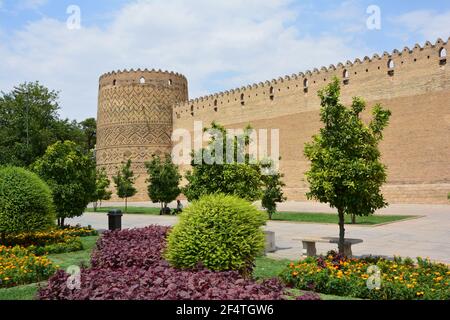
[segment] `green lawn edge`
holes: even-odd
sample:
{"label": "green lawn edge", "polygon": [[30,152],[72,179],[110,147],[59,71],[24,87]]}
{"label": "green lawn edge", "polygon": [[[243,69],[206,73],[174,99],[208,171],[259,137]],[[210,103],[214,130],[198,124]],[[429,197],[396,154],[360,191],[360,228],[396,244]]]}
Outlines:
{"label": "green lawn edge", "polygon": [[[324,224],[338,224],[338,218],[337,214],[329,213],[318,213],[296,212],[278,212],[273,215],[272,221],[281,222],[315,223]],[[357,217],[355,225],[364,226],[377,226],[411,219],[420,217],[421,216],[409,215],[372,215],[365,217]],[[129,206],[126,214],[158,215],[160,211],[160,208],[150,207],[139,207]],[[106,213],[113,209],[119,209],[125,212],[124,207],[103,207],[97,209],[97,213]],[[350,225],[351,221],[350,216],[346,216],[346,223]],[[94,208],[88,208],[86,212],[94,212]]]}

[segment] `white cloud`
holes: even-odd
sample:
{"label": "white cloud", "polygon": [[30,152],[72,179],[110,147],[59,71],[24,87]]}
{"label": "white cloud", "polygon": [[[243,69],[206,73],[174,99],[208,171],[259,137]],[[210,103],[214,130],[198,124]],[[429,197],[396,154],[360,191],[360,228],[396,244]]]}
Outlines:
{"label": "white cloud", "polygon": [[49,1],[47,0],[19,0],[21,1],[17,1],[16,5],[17,9],[22,10],[34,10],[44,5]]}
{"label": "white cloud", "polygon": [[80,119],[96,114],[98,78],[104,72],[127,68],[158,68],[176,71],[186,75],[190,84],[190,97],[211,93],[211,88],[228,89],[338,62],[364,55],[360,45],[357,50],[348,40],[336,35],[327,35],[311,37],[300,35],[302,31],[295,22],[299,19],[290,7],[291,0],[242,1],[234,0],[216,2],[204,0],[189,1],[175,0],[137,1],[127,5],[116,13],[111,23],[105,28],[85,27],[80,30],[67,30],[65,22],[46,18],[31,23],[7,39],[0,42],[0,55],[2,59],[0,66],[0,89],[7,90],[19,82],[38,80],[49,87],[61,90],[62,116]]}
{"label": "white cloud", "polygon": [[413,11],[399,16],[392,19],[394,23],[404,28],[404,32],[403,33],[411,35],[412,33],[419,34],[423,39],[430,40],[441,38],[445,41],[447,40],[450,34],[450,11],[438,13],[430,10],[420,10],[416,11]]}
{"label": "white cloud", "polygon": [[343,34],[350,33],[350,34],[367,32],[368,31],[366,23],[368,17],[367,12],[367,8],[360,1],[356,0],[346,0],[341,2],[335,7],[331,9],[325,10],[318,12],[318,15],[330,22],[334,24],[336,29],[339,29]]}

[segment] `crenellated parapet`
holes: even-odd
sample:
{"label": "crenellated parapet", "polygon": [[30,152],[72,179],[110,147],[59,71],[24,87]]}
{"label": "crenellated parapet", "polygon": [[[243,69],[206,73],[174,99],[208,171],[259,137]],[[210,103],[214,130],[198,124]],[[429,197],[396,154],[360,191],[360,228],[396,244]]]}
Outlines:
{"label": "crenellated parapet", "polygon": [[450,49],[448,40],[439,39],[433,44],[428,41],[422,46],[417,43],[411,50],[408,46],[400,50],[395,49],[391,53],[385,52],[381,55],[375,54],[371,57],[357,58],[353,61],[342,62],[335,65],[325,66],[286,76],[220,92],[182,102],[174,106],[174,118],[181,119],[188,119],[196,116],[196,112],[203,110],[214,113],[224,111],[227,106],[246,105],[255,101],[259,101],[264,97],[272,100],[277,97],[277,92],[296,89],[301,93],[307,95],[320,89],[335,76],[342,80],[344,85],[363,85],[368,78],[372,79],[376,77],[381,80],[394,78],[399,74],[430,66],[434,64],[438,68],[447,64],[447,58],[442,55]]}
{"label": "crenellated parapet", "polygon": [[112,86],[117,86],[135,84],[149,84],[164,87],[176,86],[183,88],[187,91],[187,87],[188,83],[186,77],[183,75],[178,73],[153,69],[132,69],[128,70],[124,69],[123,71],[114,71],[106,73],[100,76],[99,80],[100,88]]}

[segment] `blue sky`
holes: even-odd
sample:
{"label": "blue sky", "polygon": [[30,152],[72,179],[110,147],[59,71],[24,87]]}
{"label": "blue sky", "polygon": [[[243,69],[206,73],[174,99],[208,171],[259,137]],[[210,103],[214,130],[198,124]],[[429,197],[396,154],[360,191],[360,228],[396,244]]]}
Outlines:
{"label": "blue sky", "polygon": [[[0,90],[7,91],[20,82],[38,80],[45,85],[60,92],[61,116],[79,120],[96,115],[98,77],[104,72],[127,68],[152,68],[177,71],[186,75],[189,81],[191,98],[310,69],[383,52],[423,43],[428,40],[434,43],[439,36],[446,41],[450,35],[450,1],[435,0],[421,1],[350,0],[342,1],[312,0],[225,0],[221,1],[199,0],[138,0],[134,1],[116,0],[79,1],[45,0],[0,0]],[[380,9],[381,30],[367,29],[367,8],[373,4]],[[80,29],[67,28],[68,5],[77,5],[80,10]]]}

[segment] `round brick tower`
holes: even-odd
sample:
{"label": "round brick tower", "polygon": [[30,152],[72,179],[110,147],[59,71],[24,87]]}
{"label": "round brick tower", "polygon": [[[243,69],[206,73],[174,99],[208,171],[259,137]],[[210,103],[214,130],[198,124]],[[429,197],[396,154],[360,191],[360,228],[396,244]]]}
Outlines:
{"label": "round brick tower", "polygon": [[[139,190],[133,200],[138,201],[148,200],[146,184],[147,175],[145,166],[145,162],[151,159],[152,154],[165,154],[171,152],[171,136],[173,128],[172,110],[174,105],[178,103],[188,101],[188,85],[187,80],[184,76],[177,73],[151,70],[114,72],[105,74],[100,77],[99,84],[99,93],[97,123],[97,143],[96,150],[97,166],[105,168],[110,177],[116,174],[121,164],[129,159],[132,159],[132,169],[137,179],[135,186]],[[114,194],[112,200],[118,200]],[[113,183],[111,178],[111,188]]]}

